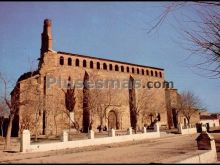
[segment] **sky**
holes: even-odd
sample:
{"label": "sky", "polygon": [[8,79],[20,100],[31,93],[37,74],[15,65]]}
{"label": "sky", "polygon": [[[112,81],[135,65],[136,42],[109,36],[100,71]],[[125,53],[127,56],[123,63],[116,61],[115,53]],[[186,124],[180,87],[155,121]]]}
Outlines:
{"label": "sky", "polygon": [[[137,64],[163,68],[165,69],[165,80],[174,82],[174,86],[180,92],[186,90],[190,90],[200,97],[203,103],[207,108],[209,112],[220,112],[220,90],[219,79],[211,79],[199,74],[198,70],[192,66],[196,64],[200,59],[194,56],[189,58],[189,51],[183,47],[183,39],[179,26],[175,24],[178,17],[181,24],[186,27],[193,26],[185,22],[185,14],[194,17],[193,11],[186,8],[177,11],[166,20],[155,32],[148,34],[149,25],[164,11],[164,7],[168,2],[0,2],[0,70],[9,81],[16,82],[20,75],[28,71],[37,67],[38,63],[37,59],[40,57],[41,35],[43,28],[43,21],[46,17],[52,20],[53,50],[73,53],[122,61]],[[1,90],[3,85],[0,84]]]}

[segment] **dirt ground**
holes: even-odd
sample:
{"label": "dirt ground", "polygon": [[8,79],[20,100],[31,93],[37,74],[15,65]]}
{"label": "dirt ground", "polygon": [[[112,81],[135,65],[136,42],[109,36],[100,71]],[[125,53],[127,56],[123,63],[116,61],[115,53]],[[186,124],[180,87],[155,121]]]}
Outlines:
{"label": "dirt ground", "polygon": [[163,162],[167,161],[167,158],[171,158],[182,155],[189,152],[196,151],[197,147],[194,139],[195,139],[196,135],[175,135],[156,139],[151,139],[139,141],[127,142],[115,144],[108,145],[94,146],[80,148],[60,150],[56,151],[41,152],[37,153],[29,153],[25,154],[21,153],[15,153],[1,152],[0,163],[146,163]]}
{"label": "dirt ground", "polygon": [[[197,144],[195,140],[198,134],[188,135],[183,135],[174,134],[167,136],[162,136],[161,138],[153,139],[148,139],[139,141],[135,141],[119,143],[105,145],[85,147],[80,148],[68,149],[53,151],[42,152],[34,153],[25,153],[27,154],[16,152],[6,152],[0,151],[0,163],[170,163],[182,160],[182,159],[198,153]],[[216,142],[217,149],[220,153],[220,133],[211,133],[216,138],[217,144]],[[17,149],[13,151],[19,151],[19,145],[15,146]],[[15,145],[16,143],[16,139],[13,139]]]}

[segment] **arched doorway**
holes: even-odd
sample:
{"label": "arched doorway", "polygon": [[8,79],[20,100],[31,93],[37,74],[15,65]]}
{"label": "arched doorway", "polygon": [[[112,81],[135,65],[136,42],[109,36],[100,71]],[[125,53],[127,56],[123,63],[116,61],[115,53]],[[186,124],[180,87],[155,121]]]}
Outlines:
{"label": "arched doorway", "polygon": [[111,128],[116,129],[117,127],[117,117],[115,111],[111,110],[108,114],[108,129],[113,129]]}

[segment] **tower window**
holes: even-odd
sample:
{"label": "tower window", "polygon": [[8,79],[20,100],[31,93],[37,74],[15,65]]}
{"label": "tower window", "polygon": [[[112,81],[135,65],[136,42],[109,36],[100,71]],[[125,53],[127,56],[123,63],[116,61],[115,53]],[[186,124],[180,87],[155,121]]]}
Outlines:
{"label": "tower window", "polygon": [[83,60],[83,67],[86,67],[87,63],[86,65],[86,60]]}
{"label": "tower window", "polygon": [[68,58],[68,65],[71,66],[72,64],[72,59],[70,58]]}
{"label": "tower window", "polygon": [[153,71],[151,69],[151,76],[153,76]]}
{"label": "tower window", "polygon": [[142,69],[142,75],[144,75],[144,69]]}
{"label": "tower window", "polygon": [[162,78],[162,74],[163,73],[159,72],[160,77]]}
{"label": "tower window", "polygon": [[124,72],[124,66],[121,66],[121,72]]}
{"label": "tower window", "polygon": [[64,59],[62,55],[60,58],[60,65],[64,65]]}
{"label": "tower window", "polygon": [[119,69],[118,65],[115,65],[115,71],[119,71]]}
{"label": "tower window", "polygon": [[139,74],[139,68],[137,68],[137,74]]}
{"label": "tower window", "polygon": [[129,74],[129,67],[127,67],[127,71]]}
{"label": "tower window", "polygon": [[112,64],[109,64],[109,70],[112,70],[113,69]]}
{"label": "tower window", "polygon": [[97,69],[100,69],[100,64],[101,63],[97,62]]}
{"label": "tower window", "polygon": [[158,74],[156,70],[155,72],[155,76],[158,77]]}
{"label": "tower window", "polygon": [[134,73],[134,68],[132,68],[132,73]]}
{"label": "tower window", "polygon": [[79,66],[79,59],[76,59],[75,64],[75,66]]}
{"label": "tower window", "polygon": [[90,61],[90,68],[94,69],[93,68],[93,61]]}
{"label": "tower window", "polygon": [[146,70],[146,74],[149,75],[149,70]]}
{"label": "tower window", "polygon": [[103,63],[103,69],[106,70],[107,70],[107,66],[106,63]]}

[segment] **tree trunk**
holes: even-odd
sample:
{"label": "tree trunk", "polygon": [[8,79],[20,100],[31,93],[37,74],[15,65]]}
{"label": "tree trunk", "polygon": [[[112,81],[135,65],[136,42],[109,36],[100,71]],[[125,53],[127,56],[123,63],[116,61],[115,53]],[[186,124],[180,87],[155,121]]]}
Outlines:
{"label": "tree trunk", "polygon": [[188,126],[190,126],[190,117],[187,117]]}
{"label": "tree trunk", "polygon": [[35,128],[35,141],[39,140],[38,139],[37,132],[37,125]]}
{"label": "tree trunk", "polygon": [[36,123],[35,130],[35,141],[39,140],[38,139],[38,117],[36,115],[36,120],[35,125]]}
{"label": "tree trunk", "polygon": [[70,110],[69,112],[69,138],[70,140],[70,136],[71,126],[71,121],[70,114]]}
{"label": "tree trunk", "polygon": [[136,114],[135,119],[135,129],[134,127],[135,131],[135,135],[137,133],[138,125],[138,116],[140,115]]}
{"label": "tree trunk", "polygon": [[57,137],[57,127],[56,116],[54,116],[55,129],[56,133],[55,134]]}
{"label": "tree trunk", "polygon": [[12,124],[14,116],[14,115],[10,116],[9,117],[9,121],[7,129],[6,140],[6,144],[5,149],[9,149],[10,147],[11,142],[11,138]]}
{"label": "tree trunk", "polygon": [[3,128],[4,119],[3,117],[1,124],[1,133],[2,137],[4,137],[4,133]]}
{"label": "tree trunk", "polygon": [[102,132],[103,128],[103,117],[101,115],[100,120],[100,127],[99,132]]}

